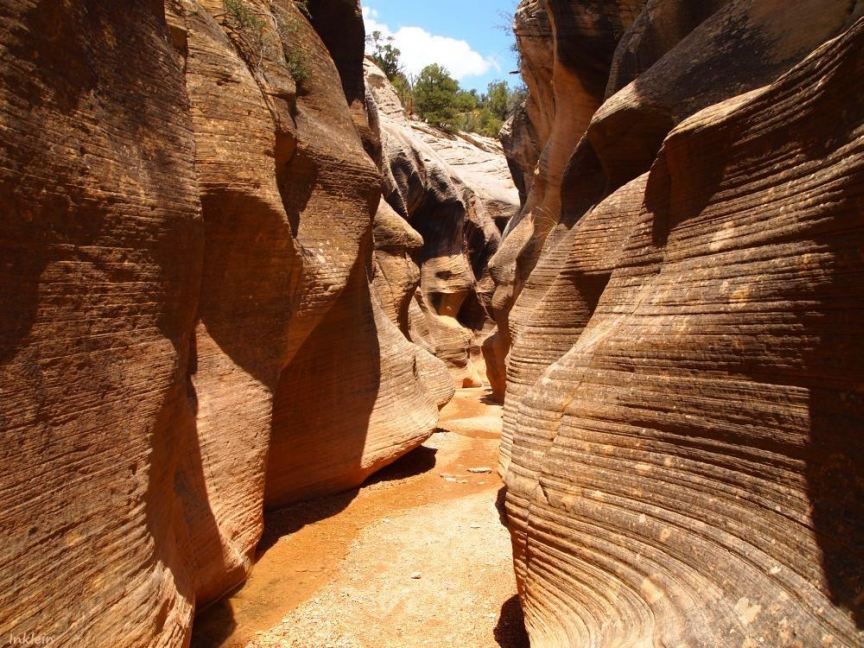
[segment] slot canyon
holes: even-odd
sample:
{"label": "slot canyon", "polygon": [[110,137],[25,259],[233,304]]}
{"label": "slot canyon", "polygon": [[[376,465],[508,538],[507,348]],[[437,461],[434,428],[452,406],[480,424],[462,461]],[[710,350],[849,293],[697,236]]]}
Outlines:
{"label": "slot canyon", "polygon": [[370,50],[369,17],[360,0],[0,0],[0,645],[106,648],[493,648],[807,648],[864,647],[864,0],[513,0],[507,15],[524,90],[489,135],[420,118],[419,79],[394,76]]}

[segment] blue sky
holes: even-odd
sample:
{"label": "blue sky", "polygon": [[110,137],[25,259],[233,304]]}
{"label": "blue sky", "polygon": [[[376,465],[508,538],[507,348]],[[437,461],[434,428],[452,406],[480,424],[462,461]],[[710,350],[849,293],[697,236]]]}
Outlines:
{"label": "blue sky", "polygon": [[437,62],[447,67],[463,88],[485,91],[490,80],[503,79],[516,86],[519,77],[508,73],[517,67],[515,54],[509,50],[511,39],[500,27],[510,20],[501,16],[502,11],[511,17],[518,0],[362,0],[367,33],[377,30],[394,37],[396,46],[402,51],[402,62],[407,71],[415,74],[427,64]]}

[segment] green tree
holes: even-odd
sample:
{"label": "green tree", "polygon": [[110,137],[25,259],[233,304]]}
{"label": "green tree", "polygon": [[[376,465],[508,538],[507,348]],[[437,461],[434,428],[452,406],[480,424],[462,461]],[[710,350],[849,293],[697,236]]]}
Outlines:
{"label": "green tree", "polygon": [[423,119],[433,125],[449,130],[453,130],[457,127],[455,120],[457,113],[457,98],[459,91],[459,84],[448,72],[445,68],[437,64],[432,64],[425,67],[420,73],[415,81],[413,90],[415,111]]}
{"label": "green tree", "polygon": [[401,51],[393,45],[394,40],[393,37],[384,37],[380,31],[374,31],[371,35],[367,37],[367,41],[371,44],[373,50],[370,57],[386,75],[388,79],[392,82],[402,73],[400,61]]}
{"label": "green tree", "polygon": [[489,109],[482,110],[479,120],[477,132],[488,137],[497,138],[504,122],[499,116]]}
{"label": "green tree", "polygon": [[520,105],[527,99],[528,93],[527,87],[522,83],[510,92],[508,100],[507,111],[507,115],[508,117],[513,114]]}
{"label": "green tree", "polygon": [[414,107],[413,88],[412,82],[408,75],[400,71],[391,81],[405,112],[409,115],[413,114]]}
{"label": "green tree", "polygon": [[456,110],[460,113],[464,113],[471,112],[477,109],[480,102],[480,98],[475,90],[468,91],[460,89],[456,95]]}
{"label": "green tree", "polygon": [[508,117],[508,107],[510,96],[510,91],[506,81],[493,81],[488,86],[484,104],[494,116],[503,121]]}

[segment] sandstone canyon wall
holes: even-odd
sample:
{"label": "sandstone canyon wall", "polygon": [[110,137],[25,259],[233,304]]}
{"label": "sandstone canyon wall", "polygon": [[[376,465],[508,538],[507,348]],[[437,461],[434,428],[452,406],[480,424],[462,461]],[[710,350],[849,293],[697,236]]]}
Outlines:
{"label": "sandstone canyon wall", "polygon": [[240,584],[251,567],[266,508],[354,486],[428,437],[456,384],[477,384],[470,354],[490,312],[499,328],[483,345],[491,383],[505,403],[501,462],[518,582],[534,646],[864,646],[864,393],[864,94],[864,4],[850,0],[522,0],[515,21],[529,98],[503,135],[514,187],[501,178],[499,151],[491,141],[444,134],[407,119],[380,71],[363,63],[363,20],[357,0],[5,0],[0,5],[0,525],[0,637],[40,636],[62,646],[178,646],[186,644],[194,611]]}
{"label": "sandstone canyon wall", "polygon": [[[766,0],[612,2],[523,0],[516,18],[527,82],[544,111],[526,106],[530,129],[515,120],[506,134],[511,166],[532,174],[523,211],[510,225],[490,268],[497,285],[494,302],[499,331],[486,348],[491,380],[506,397],[501,463],[518,580],[532,646],[855,646],[864,644],[864,446],[861,442],[864,371],[864,291],[864,98],[854,85],[864,71],[864,24],[861,3],[819,0],[782,3]],[[551,79],[542,48],[524,46],[524,33],[541,33],[543,8],[555,42]],[[541,151],[536,171],[530,165],[527,141]],[[582,56],[587,38],[595,57]]]}
{"label": "sandstone canyon wall", "polygon": [[[572,151],[581,138],[594,112],[602,103],[606,76],[617,41],[638,12],[643,0],[619,0],[615,2],[550,2],[546,0],[532,0],[521,3],[517,11],[515,30],[522,57],[522,72],[530,95],[518,120],[508,125],[504,139],[511,168],[516,168],[526,194],[522,212],[508,224],[505,239],[490,264],[490,273],[496,285],[491,307],[498,331],[486,340],[483,349],[490,381],[497,398],[503,399],[505,384],[505,363],[512,343],[511,330],[519,324],[510,320],[510,312],[536,262],[546,236],[560,214],[562,178]],[[528,166],[539,155],[536,169]]]}
{"label": "sandstone canyon wall", "polygon": [[401,325],[407,336],[446,362],[458,386],[480,386],[483,380],[482,361],[479,365],[472,360],[472,350],[479,352],[478,340],[488,322],[494,284],[488,270],[488,261],[497,252],[504,226],[518,210],[518,194],[510,176],[500,145],[486,138],[466,133],[449,134],[406,116],[396,93],[383,72],[367,59],[366,70],[370,106],[381,140],[380,168],[384,177],[384,196],[379,211],[380,221],[397,219],[414,234],[417,249],[412,256],[419,274],[419,286],[406,305],[397,299],[404,292],[388,290],[384,277],[405,277],[403,270],[381,267],[382,281],[375,284],[383,289],[385,304],[391,304],[391,318]]}
{"label": "sandstone canyon wall", "polygon": [[363,75],[363,22],[357,2],[223,0],[113,1],[10,0],[0,4],[0,197],[5,209],[0,225],[0,503],[0,632],[4,638],[34,634],[68,646],[178,646],[187,641],[193,611],[239,584],[250,568],[266,508],[352,486],[427,438],[453,388],[443,364],[407,339],[370,286],[376,269],[420,244],[398,221],[374,218],[381,198],[381,176],[374,159],[378,139],[367,111]]}

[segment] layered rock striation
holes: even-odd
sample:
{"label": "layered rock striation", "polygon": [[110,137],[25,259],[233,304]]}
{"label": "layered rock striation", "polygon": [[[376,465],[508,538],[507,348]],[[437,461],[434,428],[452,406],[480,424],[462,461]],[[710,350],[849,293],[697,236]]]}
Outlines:
{"label": "layered rock striation", "polygon": [[[363,28],[359,6],[353,2],[177,0],[167,2],[14,0],[0,6],[0,196],[7,210],[0,222],[0,452],[4,468],[0,477],[0,631],[4,637],[47,636],[57,645],[118,646],[178,646],[187,641],[193,611],[238,585],[247,575],[262,528],[264,508],[352,486],[422,442],[436,427],[439,408],[453,392],[443,364],[408,340],[370,285],[383,259],[373,248],[379,232],[397,226],[374,218],[381,200],[381,177],[373,155],[377,140],[367,112],[362,68]],[[384,247],[396,257],[418,241],[392,233]]]}
{"label": "layered rock striation", "polygon": [[[864,23],[854,2],[697,2],[647,1],[641,15],[619,14],[628,29],[605,62],[605,101],[571,138],[556,197],[532,208],[531,197],[492,262],[499,324],[506,324],[506,400],[502,462],[518,580],[532,643],[540,646],[705,645],[860,645],[862,634],[864,457],[855,438],[862,425],[862,292],[860,288],[864,151],[864,103],[848,86],[864,66]],[[563,34],[555,33],[556,64],[578,78],[584,58],[562,55]],[[592,4],[547,2],[553,33],[564,15]],[[533,187],[556,185],[556,169],[540,161]],[[565,102],[553,74],[555,108]]]}
{"label": "layered rock striation", "polygon": [[[507,358],[510,352],[513,331],[520,323],[511,320],[510,313],[537,261],[546,237],[557,221],[562,208],[562,181],[573,150],[581,139],[593,114],[603,102],[606,80],[618,39],[637,14],[644,0],[622,0],[618,2],[552,2],[548,0],[527,0],[520,4],[516,14],[515,32],[522,57],[522,69],[530,97],[505,130],[504,138],[511,167],[519,167],[526,197],[520,214],[508,223],[501,246],[489,264],[490,274],[496,286],[491,307],[498,331],[485,340],[483,347],[489,378],[496,396],[503,401]],[[539,158],[535,168],[529,168],[536,152]]]}

